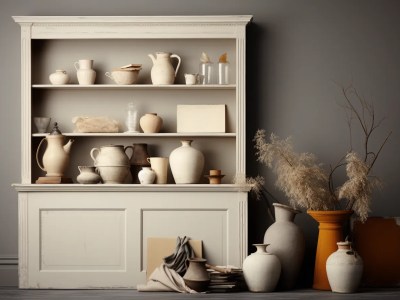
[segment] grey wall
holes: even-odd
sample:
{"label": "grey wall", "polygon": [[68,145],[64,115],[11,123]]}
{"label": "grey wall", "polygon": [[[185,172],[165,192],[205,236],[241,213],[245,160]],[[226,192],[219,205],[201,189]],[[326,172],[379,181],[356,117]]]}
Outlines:
{"label": "grey wall", "polygon": [[[386,118],[374,140],[375,146],[387,131],[394,130],[391,137],[374,169],[374,173],[382,178],[385,184],[384,189],[374,194],[371,216],[400,216],[398,172],[400,165],[398,151],[399,147],[400,47],[400,1],[392,0],[235,0],[77,0],[60,1],[48,0],[0,0],[0,58],[1,62],[0,83],[1,176],[0,187],[0,262],[17,257],[17,197],[11,183],[20,181],[20,46],[19,41],[20,27],[12,21],[12,15],[173,15],[250,14],[254,16],[254,21],[248,28],[247,91],[248,143],[248,176],[260,174],[266,177],[266,187],[281,202],[287,201],[274,187],[274,176],[261,165],[255,162],[252,139],[257,128],[264,128],[268,133],[274,132],[282,137],[292,136],[297,150],[313,152],[326,164],[334,163],[348,150],[348,131],[340,86],[352,83],[369,101],[373,101],[377,115]],[[267,218],[265,202],[249,199],[249,243],[260,242],[266,228],[270,222]],[[304,284],[309,284],[312,272],[312,258],[316,244],[317,225],[307,214],[301,214],[296,220],[306,233],[308,247],[306,264],[303,275]]]}

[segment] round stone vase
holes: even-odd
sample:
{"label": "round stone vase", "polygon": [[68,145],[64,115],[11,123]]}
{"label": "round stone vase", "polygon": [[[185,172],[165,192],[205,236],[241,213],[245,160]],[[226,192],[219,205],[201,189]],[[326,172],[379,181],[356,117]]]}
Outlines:
{"label": "round stone vase", "polygon": [[317,247],[315,261],[313,285],[312,288],[320,290],[331,290],[326,271],[326,262],[328,257],[337,250],[337,243],[343,240],[343,223],[348,220],[353,213],[352,210],[317,211],[309,210],[306,212],[319,223],[319,230]]}
{"label": "round stone vase", "polygon": [[281,273],[281,265],[279,260],[277,256],[267,252],[266,249],[269,244],[253,244],[257,249],[257,251],[253,253],[246,258],[243,263],[243,272],[244,278],[248,288],[252,292],[270,292],[274,291],[278,283],[279,278]]}
{"label": "round stone vase", "polygon": [[182,145],[171,152],[169,159],[172,174],[176,184],[190,184],[199,183],[200,178],[202,174],[204,166],[204,155],[200,151],[196,149],[191,146],[192,140],[181,140]]}
{"label": "round stone vase", "polygon": [[299,226],[294,223],[294,218],[300,211],[296,210],[289,206],[277,203],[274,203],[275,221],[267,230],[264,237],[264,244],[271,244],[268,248],[268,252],[276,255],[279,259],[282,266],[282,270],[278,286],[281,289],[287,290],[295,287],[303,260],[305,248],[305,242],[304,235]]}
{"label": "round stone vase", "polygon": [[330,255],[327,260],[326,265],[326,269],[329,283],[332,291],[339,293],[352,293],[356,292],[360,284],[362,278],[363,270],[363,260],[351,246],[351,242],[346,241],[344,242],[337,242],[338,250]]}
{"label": "round stone vase", "polygon": [[162,118],[155,113],[147,113],[141,117],[139,121],[140,126],[144,133],[158,133],[160,130],[162,126],[163,122]]}

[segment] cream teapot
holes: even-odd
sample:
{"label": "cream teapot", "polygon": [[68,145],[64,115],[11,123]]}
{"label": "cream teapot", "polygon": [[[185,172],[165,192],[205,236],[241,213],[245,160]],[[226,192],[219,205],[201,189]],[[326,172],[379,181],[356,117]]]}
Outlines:
{"label": "cream teapot", "polygon": [[[71,139],[64,145],[65,140],[65,136],[59,131],[57,123],[54,123],[54,127],[51,133],[41,140],[37,149],[36,154],[36,160],[38,165],[42,170],[46,172],[47,177],[51,176],[62,177],[68,165],[69,161],[69,155],[72,143],[75,141]],[[45,151],[42,160],[43,164],[42,166],[39,160],[39,151],[41,146],[44,141],[47,141],[47,147]]]}
{"label": "cream teapot", "polygon": [[[147,54],[151,59],[153,63],[153,66],[151,70],[151,79],[153,84],[158,85],[164,85],[173,84],[181,63],[181,58],[177,54],[173,54],[165,52],[157,52],[155,57],[153,54]],[[171,62],[171,58],[176,58],[178,61],[178,63],[175,70]]]}

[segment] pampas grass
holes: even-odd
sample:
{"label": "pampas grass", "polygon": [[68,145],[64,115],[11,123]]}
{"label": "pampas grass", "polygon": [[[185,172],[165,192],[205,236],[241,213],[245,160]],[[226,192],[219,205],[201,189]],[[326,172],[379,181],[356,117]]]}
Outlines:
{"label": "pampas grass", "polygon": [[[339,208],[353,210],[363,223],[368,218],[373,189],[382,185],[377,178],[370,175],[371,170],[387,140],[391,134],[390,131],[376,152],[369,150],[369,142],[372,134],[383,120],[376,121],[373,106],[363,99],[353,86],[341,89],[346,101],[346,107],[349,113],[348,120],[351,141],[352,130],[351,123],[353,119],[357,120],[364,134],[364,157],[360,158],[352,149],[343,157],[335,167],[331,167],[328,173],[312,153],[295,153],[291,138],[281,139],[272,132],[267,142],[265,130],[258,130],[254,138],[257,160],[273,170],[277,177],[275,184],[277,188],[284,192],[288,198],[291,205],[296,208],[300,207],[309,210],[334,210]],[[335,188],[333,184],[333,173],[341,166],[346,166],[347,179],[342,185]],[[340,205],[344,202],[347,203],[344,207]]]}

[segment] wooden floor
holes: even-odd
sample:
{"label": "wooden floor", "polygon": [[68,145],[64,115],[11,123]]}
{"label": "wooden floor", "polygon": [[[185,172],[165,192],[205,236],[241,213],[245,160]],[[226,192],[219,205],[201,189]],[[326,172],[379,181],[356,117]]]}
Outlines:
{"label": "wooden floor", "polygon": [[232,293],[196,294],[183,294],[175,293],[139,292],[135,290],[22,290],[15,288],[0,288],[0,300],[14,299],[33,300],[47,300],[51,299],[58,300],[70,299],[79,300],[135,300],[139,299],[154,300],[163,299],[167,300],[178,299],[247,299],[305,299],[320,299],[327,300],[338,299],[342,300],[351,299],[363,300],[400,299],[400,288],[396,289],[385,289],[363,290],[358,293],[352,294],[338,294],[330,292],[312,290],[310,289],[289,291],[287,292],[261,293],[252,293],[248,292]]}

